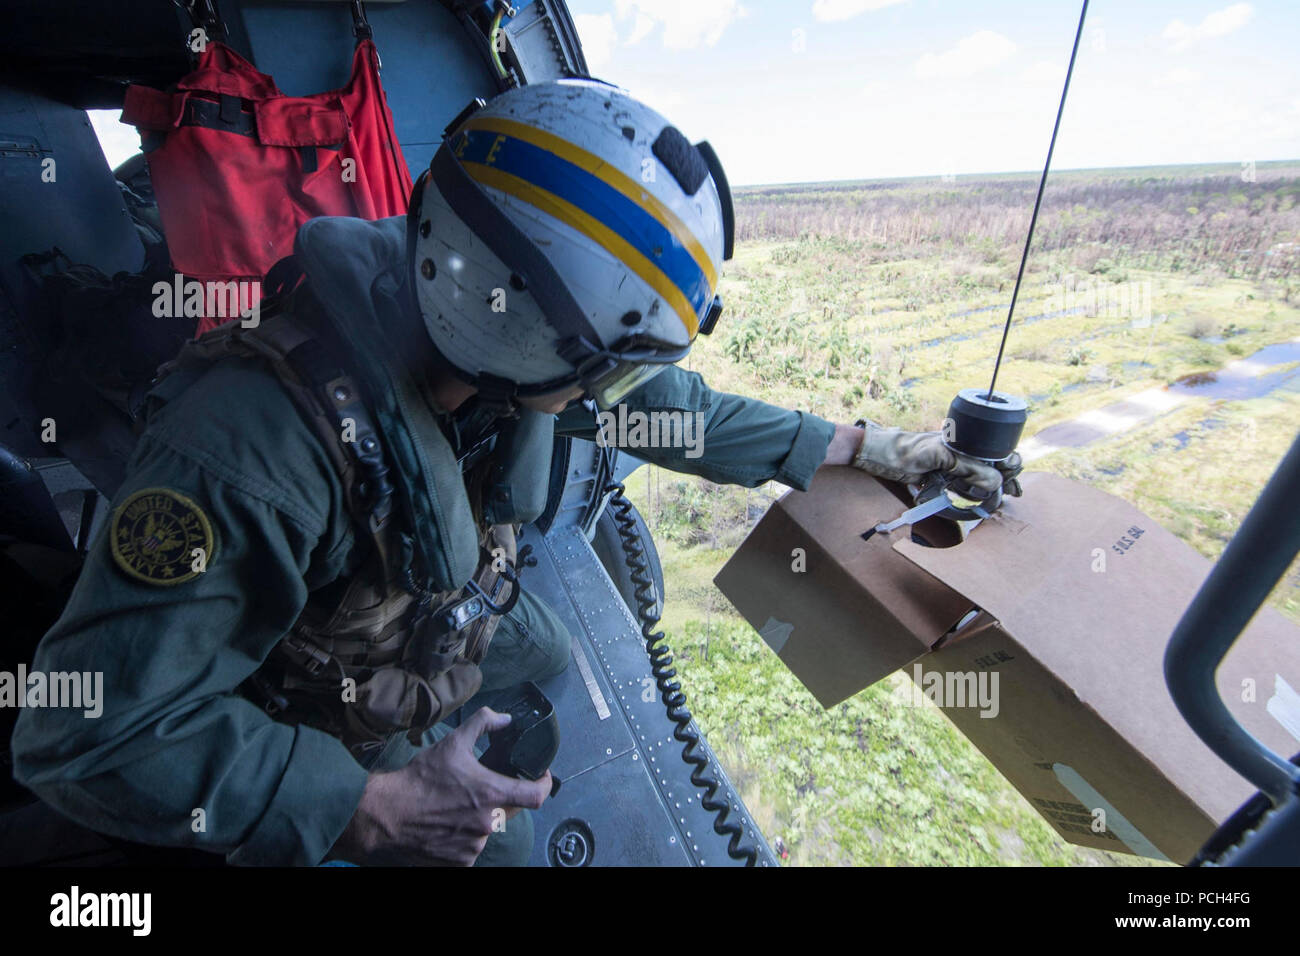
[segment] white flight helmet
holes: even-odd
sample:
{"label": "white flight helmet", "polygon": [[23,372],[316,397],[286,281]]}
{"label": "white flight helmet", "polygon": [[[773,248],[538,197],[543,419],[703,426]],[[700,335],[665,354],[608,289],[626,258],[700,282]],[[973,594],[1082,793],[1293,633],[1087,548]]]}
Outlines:
{"label": "white flight helmet", "polygon": [[693,145],[659,114],[615,87],[593,80],[563,80],[513,88],[484,105],[479,100],[454,121],[429,167],[415,185],[406,226],[412,296],[437,350],[487,401],[507,403],[516,395],[539,394],[578,383],[605,408],[670,364],[684,358],[697,334],[711,332],[723,307],[717,293],[719,268],[732,252],[733,216],[730,192],[720,164],[708,143]]}

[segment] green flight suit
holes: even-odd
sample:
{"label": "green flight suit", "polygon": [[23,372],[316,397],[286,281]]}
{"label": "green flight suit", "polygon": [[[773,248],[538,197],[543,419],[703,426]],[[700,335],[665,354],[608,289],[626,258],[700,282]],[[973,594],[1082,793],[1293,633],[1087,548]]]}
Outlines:
{"label": "green flight suit", "polygon": [[[213,545],[204,571],[176,585],[132,577],[114,557],[110,520],[94,538],[78,584],[61,618],[42,641],[31,668],[40,671],[101,671],[104,676],[103,713],[95,720],[74,709],[23,709],[13,737],[16,778],[65,815],[101,832],[153,844],[191,846],[222,853],[234,864],[313,865],[322,861],[357,807],[368,772],[336,738],[308,726],[279,723],[235,690],[264,660],[297,619],[311,592],[353,571],[359,546],[339,477],[314,433],[275,376],[254,359],[228,359],[214,364],[155,413],[132,456],[114,507],[142,489],[159,489],[203,513]],[[755,486],[771,478],[804,490],[824,457],[834,426],[815,416],[708,389],[699,375],[671,367],[626,398],[628,409],[704,412],[703,455],[690,459],[682,448],[639,448],[640,458],[715,481]],[[297,251],[335,321],[422,327],[399,307],[404,244],[402,216],[375,222],[330,217],[310,221],[299,233]],[[569,639],[553,612],[525,590],[518,606],[501,624],[483,666],[485,688],[557,673],[567,661]],[[532,842],[531,824],[523,812],[486,849],[480,862],[522,863]],[[448,443],[440,431],[411,414],[397,422],[417,454],[406,460],[426,462]],[[556,419],[556,432],[594,440],[598,429],[588,412],[572,407]],[[416,752],[400,734],[370,769],[396,769]],[[473,520],[455,510],[465,499],[460,491],[431,510],[453,525]],[[402,354],[408,380],[419,383],[420,356],[408,349]],[[448,732],[442,724],[424,735],[426,744]]]}

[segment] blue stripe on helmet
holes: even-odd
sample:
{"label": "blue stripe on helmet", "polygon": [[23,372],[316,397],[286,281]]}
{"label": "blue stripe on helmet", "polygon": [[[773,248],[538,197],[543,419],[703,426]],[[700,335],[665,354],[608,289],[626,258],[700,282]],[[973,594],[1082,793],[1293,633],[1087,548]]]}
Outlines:
{"label": "blue stripe on helmet", "polygon": [[668,228],[644,208],[592,174],[544,149],[494,130],[464,130],[456,137],[455,152],[460,160],[494,167],[528,182],[566,201],[599,221],[639,251],[681,291],[698,316],[702,317],[714,294],[705,275],[689,251]]}

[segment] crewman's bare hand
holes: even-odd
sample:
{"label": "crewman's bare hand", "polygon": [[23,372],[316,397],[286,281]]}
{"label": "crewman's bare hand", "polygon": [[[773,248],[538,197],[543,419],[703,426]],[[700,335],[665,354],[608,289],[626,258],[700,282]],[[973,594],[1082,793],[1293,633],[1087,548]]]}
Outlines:
{"label": "crewman's bare hand", "polygon": [[371,774],[356,812],[330,854],[353,863],[385,865],[472,865],[483,849],[496,821],[513,817],[521,808],[539,809],[552,789],[550,772],[537,781],[518,780],[495,773],[480,764],[472,749],[475,742],[486,733],[508,725],[511,717],[482,707],[460,726],[431,747],[421,750],[403,770]]}

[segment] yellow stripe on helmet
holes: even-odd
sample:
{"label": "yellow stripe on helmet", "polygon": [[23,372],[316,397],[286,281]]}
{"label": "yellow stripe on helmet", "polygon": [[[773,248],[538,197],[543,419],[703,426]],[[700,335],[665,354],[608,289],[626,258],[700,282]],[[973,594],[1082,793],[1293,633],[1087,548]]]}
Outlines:
{"label": "yellow stripe on helmet", "polygon": [[478,129],[510,136],[551,152],[601,180],[640,207],[655,219],[687,249],[708,280],[710,288],[716,291],[718,283],[717,272],[710,257],[694,234],[675,213],[641,185],[603,160],[564,139],[521,122],[498,117],[473,117],[464,124],[463,129]]}
{"label": "yellow stripe on helmet", "polygon": [[481,184],[497,189],[532,205],[587,236],[625,264],[667,302],[680,317],[691,341],[697,336],[699,325],[699,318],[684,294],[650,259],[620,236],[591,215],[552,193],[500,169],[474,162],[463,162],[464,167],[471,177]]}

